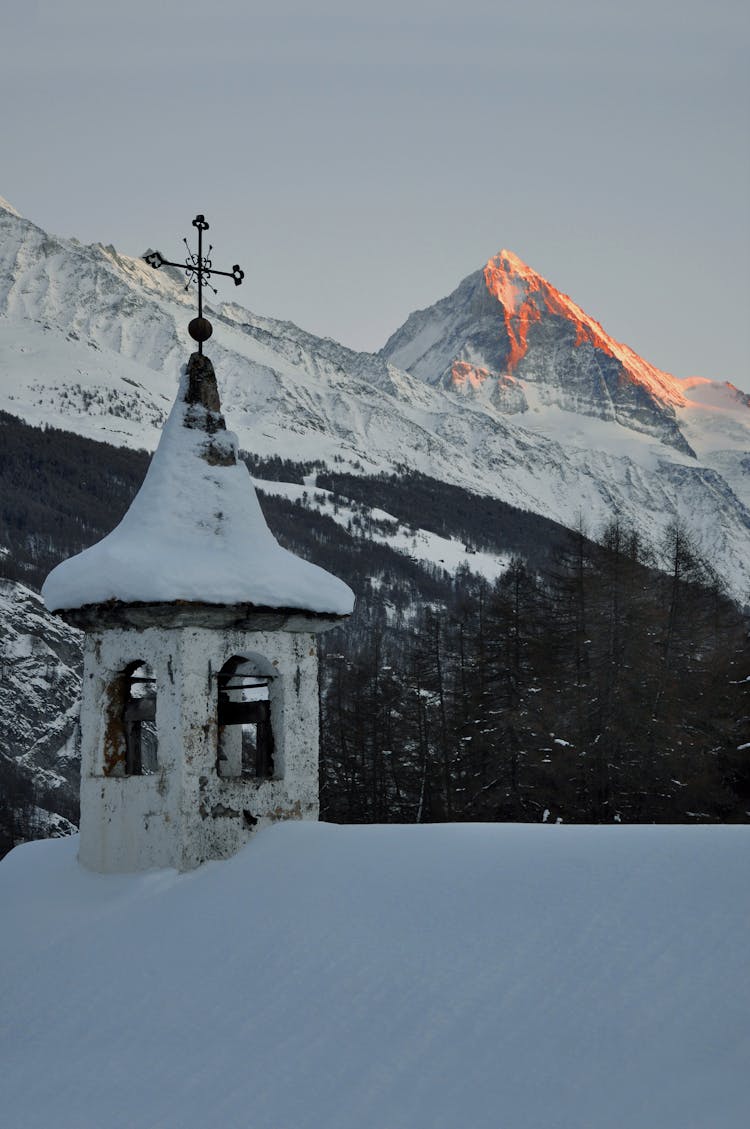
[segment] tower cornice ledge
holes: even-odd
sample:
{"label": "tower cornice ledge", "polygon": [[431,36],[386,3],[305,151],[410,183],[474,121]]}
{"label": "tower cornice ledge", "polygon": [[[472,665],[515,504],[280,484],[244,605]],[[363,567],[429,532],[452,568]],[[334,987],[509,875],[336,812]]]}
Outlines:
{"label": "tower cornice ledge", "polygon": [[111,601],[70,609],[59,609],[56,614],[72,626],[85,631],[95,631],[99,629],[124,628],[143,630],[150,628],[183,628],[236,629],[250,631],[273,631],[323,633],[343,623],[349,618],[348,614],[337,615],[294,608],[274,608],[245,604],[213,604],[178,600],[173,602],[132,602]]}

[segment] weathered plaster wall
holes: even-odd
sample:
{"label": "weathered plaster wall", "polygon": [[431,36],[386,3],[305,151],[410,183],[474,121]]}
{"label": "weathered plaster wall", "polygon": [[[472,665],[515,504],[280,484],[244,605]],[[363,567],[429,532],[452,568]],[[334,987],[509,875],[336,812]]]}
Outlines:
{"label": "weathered plaster wall", "polygon": [[[316,819],[318,815],[318,712],[317,651],[314,633],[306,631],[253,631],[184,626],[151,628],[113,627],[86,635],[82,711],[82,767],[80,860],[86,866],[99,871],[132,871],[157,866],[193,867],[208,859],[224,858],[236,852],[258,828],[285,818]],[[218,672],[231,657],[246,654],[262,655],[277,673],[271,684],[271,713],[275,744],[273,779],[221,779],[216,771]],[[158,740],[158,772],[149,776],[106,775],[104,750],[111,747],[111,687],[124,668],[138,659],[150,664],[156,683],[156,724]]]}

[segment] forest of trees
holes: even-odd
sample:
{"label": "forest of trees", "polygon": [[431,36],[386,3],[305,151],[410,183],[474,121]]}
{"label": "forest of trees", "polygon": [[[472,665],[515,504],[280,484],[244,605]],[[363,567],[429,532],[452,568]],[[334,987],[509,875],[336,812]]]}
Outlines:
{"label": "forest of trees", "polygon": [[326,639],[322,701],[322,817],[343,822],[474,820],[609,822],[747,821],[750,811],[750,748],[745,748],[750,718],[747,617],[725,596],[712,570],[697,556],[684,529],[676,524],[668,532],[671,571],[657,573],[639,536],[613,520],[597,545],[581,534],[571,534],[544,575],[534,571],[519,557],[493,588],[469,574],[457,577],[449,604],[406,608],[376,584],[360,606],[359,624],[344,643],[335,635]]}
{"label": "forest of trees", "polygon": [[60,429],[33,427],[0,410],[0,545],[6,552],[0,562],[0,574],[38,589],[49,572],[59,561],[84,549],[105,535],[120,521],[144,478],[150,458],[147,452],[113,447],[107,444],[73,435]]}

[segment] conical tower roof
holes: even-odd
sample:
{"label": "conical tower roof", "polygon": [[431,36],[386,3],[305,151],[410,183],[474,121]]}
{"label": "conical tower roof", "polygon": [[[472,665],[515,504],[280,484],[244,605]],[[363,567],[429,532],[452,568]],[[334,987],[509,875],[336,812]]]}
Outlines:
{"label": "conical tower roof", "polygon": [[251,606],[266,609],[293,609],[322,615],[345,616],[353,610],[354,597],[350,588],[337,577],[281,548],[265,522],[247,466],[238,458],[237,436],[225,429],[213,367],[205,355],[194,353],[182,371],[178,395],[141,488],[119,525],[99,543],[58,565],[49,575],[42,590],[48,608],[56,612],[103,604],[185,603]]}

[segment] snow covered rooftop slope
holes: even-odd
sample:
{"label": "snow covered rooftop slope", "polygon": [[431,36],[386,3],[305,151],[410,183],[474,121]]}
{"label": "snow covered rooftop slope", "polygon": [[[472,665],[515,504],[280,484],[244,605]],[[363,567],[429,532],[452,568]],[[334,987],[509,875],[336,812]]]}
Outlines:
{"label": "snow covered rooftop slope", "polygon": [[230,1126],[283,1129],[745,1129],[750,1091],[749,833],[746,827],[582,827],[475,825],[351,828],[291,821],[263,832],[235,858],[184,874],[161,870],[135,876],[100,876],[77,867],[75,839],[32,843],[16,849],[0,865],[2,1007],[0,1013],[3,1123],[18,1129],[201,1129]]}
{"label": "snow covered rooftop slope", "polygon": [[247,467],[237,456],[237,438],[225,429],[212,364],[205,356],[194,354],[182,374],[179,391],[143,484],[126,515],[114,531],[97,544],[54,568],[45,582],[42,595],[51,611],[115,601],[126,603],[183,601],[216,604],[247,604],[269,608],[294,608],[322,614],[349,615],[355,599],[347,585],[322,569],[293,555],[278,544],[264,519]]}

